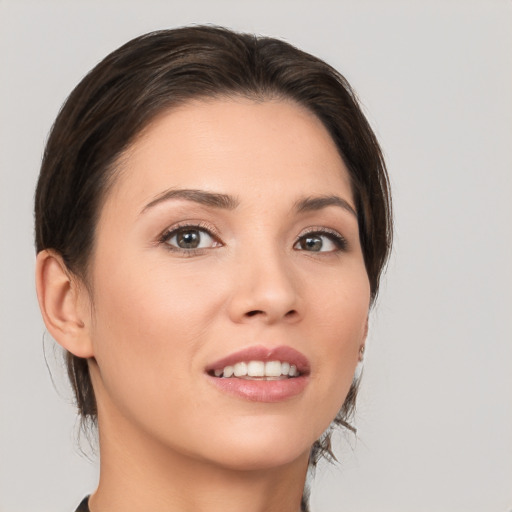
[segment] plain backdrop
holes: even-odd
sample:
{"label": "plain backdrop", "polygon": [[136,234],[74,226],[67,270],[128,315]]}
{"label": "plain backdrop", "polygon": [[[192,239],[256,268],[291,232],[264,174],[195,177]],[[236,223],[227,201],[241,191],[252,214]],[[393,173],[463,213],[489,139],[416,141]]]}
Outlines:
{"label": "plain backdrop", "polygon": [[[312,503],[314,512],[510,512],[512,501],[512,1],[414,1],[298,1],[196,1],[1,1],[0,9],[0,512],[70,512],[96,484],[96,465],[80,455],[76,440],[76,419],[59,356],[44,329],[35,299],[32,200],[45,139],[63,100],[86,72],[108,53],[131,38],[148,31],[194,23],[209,23],[282,38],[324,59],[341,71],[356,89],[386,153],[394,193],[396,243],[377,308],[373,311],[363,384],[357,412],[358,435],[337,437],[338,466],[321,465],[314,480]],[[55,381],[55,390],[46,367],[43,347]]]}

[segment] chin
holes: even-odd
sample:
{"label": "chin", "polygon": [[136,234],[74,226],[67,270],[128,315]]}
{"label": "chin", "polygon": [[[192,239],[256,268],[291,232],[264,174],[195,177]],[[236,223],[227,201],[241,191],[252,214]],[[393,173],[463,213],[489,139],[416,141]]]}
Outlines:
{"label": "chin", "polygon": [[274,425],[270,422],[261,421],[249,428],[237,428],[228,435],[222,431],[219,436],[209,436],[209,449],[210,453],[208,458],[227,468],[240,471],[260,470],[281,467],[293,463],[302,458],[307,463],[311,447],[316,438],[312,433],[297,427],[286,428],[282,425]]}
{"label": "chin", "polygon": [[256,449],[245,448],[229,454],[223,454],[223,456],[215,459],[216,464],[226,469],[237,471],[258,471],[275,469],[284,467],[293,464],[302,459],[307,463],[311,447],[309,446],[301,451],[296,449],[282,450],[260,448]]}

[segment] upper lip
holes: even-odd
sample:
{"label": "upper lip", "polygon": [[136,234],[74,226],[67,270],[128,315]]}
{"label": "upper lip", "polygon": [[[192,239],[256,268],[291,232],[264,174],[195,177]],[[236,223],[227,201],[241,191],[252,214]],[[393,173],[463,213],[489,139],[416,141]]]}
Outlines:
{"label": "upper lip", "polygon": [[262,361],[264,362],[273,361],[287,362],[296,366],[300,374],[308,374],[310,367],[309,362],[305,355],[293,348],[288,346],[281,346],[270,348],[261,345],[246,348],[233,353],[210,364],[206,368],[206,372],[211,372],[217,369],[222,369],[227,366],[231,366],[239,362]]}

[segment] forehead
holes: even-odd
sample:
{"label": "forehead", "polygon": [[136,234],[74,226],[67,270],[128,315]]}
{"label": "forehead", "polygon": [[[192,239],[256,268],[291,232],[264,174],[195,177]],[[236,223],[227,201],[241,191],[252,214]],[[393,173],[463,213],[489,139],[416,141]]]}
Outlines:
{"label": "forehead", "polygon": [[121,202],[142,207],[156,195],[169,188],[197,188],[232,194],[242,199],[274,197],[284,199],[288,197],[331,193],[336,191],[345,195],[347,200],[352,201],[349,174],[330,135],[320,120],[308,110],[291,101],[283,100],[256,101],[241,99],[217,99],[194,101],[161,114],[144,130],[121,159],[117,178],[107,202]]}

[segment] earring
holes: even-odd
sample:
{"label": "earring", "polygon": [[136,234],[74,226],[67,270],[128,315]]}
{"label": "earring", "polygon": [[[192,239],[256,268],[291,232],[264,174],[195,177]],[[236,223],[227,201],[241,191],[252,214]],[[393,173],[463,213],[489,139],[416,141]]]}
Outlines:
{"label": "earring", "polygon": [[365,351],[365,345],[361,345],[359,349],[358,364],[356,365],[354,377],[354,382],[357,382],[360,378],[362,374],[363,368],[364,353]]}

